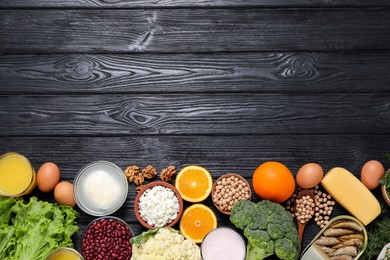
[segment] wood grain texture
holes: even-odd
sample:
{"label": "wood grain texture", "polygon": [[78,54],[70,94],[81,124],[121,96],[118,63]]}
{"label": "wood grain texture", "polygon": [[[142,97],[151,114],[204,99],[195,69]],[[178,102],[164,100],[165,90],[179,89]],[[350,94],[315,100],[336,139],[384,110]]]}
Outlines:
{"label": "wood grain texture", "polygon": [[[80,168],[89,162],[97,160],[107,160],[116,164],[122,169],[129,165],[135,164],[141,167],[151,164],[159,171],[170,165],[174,165],[179,169],[190,164],[197,164],[206,167],[211,173],[214,179],[225,173],[234,172],[241,174],[251,183],[251,175],[258,165],[267,160],[275,160],[286,164],[295,175],[300,166],[308,162],[318,162],[326,172],[334,166],[344,167],[358,176],[363,163],[373,158],[383,161],[386,168],[390,166],[383,153],[388,147],[389,135],[368,136],[364,135],[332,136],[325,135],[305,136],[283,135],[281,136],[189,136],[125,137],[71,137],[67,138],[55,137],[18,137],[0,138],[0,154],[9,151],[17,151],[29,158],[36,169],[46,161],[56,162],[60,168],[63,180],[72,181]],[[136,194],[134,186],[130,185],[129,195],[123,207],[118,211],[114,215],[122,218],[130,224],[137,235],[144,230],[137,222],[133,213],[133,202]],[[305,232],[303,245],[307,245],[319,230],[311,221]],[[82,213],[79,222],[82,231],[88,223],[95,218]],[[229,219],[216,211],[220,226],[229,226]],[[52,194],[45,194],[35,191],[34,195],[42,199],[52,201]],[[333,215],[338,215],[347,213],[338,205]],[[384,202],[378,191],[374,193],[383,206]],[[214,209],[210,197],[204,203]],[[386,211],[384,215],[389,216],[390,212]],[[253,201],[258,200],[254,194]],[[76,243],[79,241],[77,236]]]}
{"label": "wood grain texture", "polygon": [[177,53],[235,51],[294,51],[373,50],[389,49],[390,33],[390,12],[389,8],[339,9],[326,8],[310,9],[305,8],[283,9],[261,9],[251,8],[249,9],[221,9],[217,11],[212,9],[122,10],[113,9],[108,12],[104,10],[73,9],[59,10],[54,9],[18,10],[0,10],[0,53],[87,53],[118,52],[122,53],[139,52],[173,52]]}
{"label": "wood grain texture", "polygon": [[133,54],[125,55],[117,54],[105,55],[83,54],[54,55],[50,54],[32,55],[0,55],[0,93],[6,94],[47,93],[61,94],[59,93],[121,93],[218,92],[350,92],[389,92],[390,76],[388,72],[390,65],[390,52],[315,53],[266,53],[232,53],[210,54]]}
{"label": "wood grain texture", "polygon": [[390,134],[390,93],[378,94],[368,94],[324,94],[320,95],[300,94],[239,94],[231,95],[227,94],[157,95],[141,95],[133,96],[129,95],[57,96],[0,96],[1,109],[0,114],[0,132],[2,136],[27,135],[120,135],[135,134],[139,135],[170,134],[326,134],[348,134],[352,133],[371,134]]}
{"label": "wood grain texture", "polygon": [[120,0],[113,1],[101,0],[41,0],[37,1],[25,0],[2,0],[0,3],[0,7],[5,8],[34,8],[38,7],[51,8],[115,8],[140,8],[150,7],[154,8],[159,7],[235,7],[239,6],[250,7],[264,7],[273,6],[291,7],[304,6],[315,7],[319,6],[323,7],[330,6],[389,6],[390,4],[387,0],[382,0],[369,1],[361,0],[334,0],[330,1],[326,0],[197,0],[193,1],[183,0]]}

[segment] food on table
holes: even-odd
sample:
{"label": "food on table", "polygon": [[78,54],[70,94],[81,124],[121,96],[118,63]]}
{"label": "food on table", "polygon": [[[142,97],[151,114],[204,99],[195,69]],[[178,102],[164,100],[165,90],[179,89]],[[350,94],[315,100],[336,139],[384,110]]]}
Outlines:
{"label": "food on table", "polygon": [[[322,228],[328,223],[333,210],[336,203],[335,202],[330,195],[325,192],[320,190],[318,185],[313,189],[312,189],[315,196],[315,197],[314,220],[319,227]],[[297,194],[293,194],[286,202],[285,204],[285,208],[290,211],[293,215],[294,217],[294,208],[293,206],[295,202]]]}
{"label": "food on table", "polygon": [[[312,197],[309,195],[305,195],[300,198],[298,197],[295,201],[295,216],[297,220],[298,221],[303,224],[308,222],[312,217],[314,215],[315,205],[316,207],[315,199],[311,198]],[[312,196],[314,196],[314,192],[313,194]]]}
{"label": "food on table", "polygon": [[298,259],[300,251],[301,245],[293,219],[290,213],[279,204],[267,200],[263,200],[257,203],[244,200],[236,203],[231,212],[230,220],[235,226],[243,231],[244,235],[248,240],[246,251],[246,259],[257,259],[261,260],[271,255],[275,255],[280,259]]}
{"label": "food on table", "polygon": [[176,174],[176,167],[171,165],[171,166],[168,167],[162,170],[160,174],[160,179],[163,181],[167,182],[171,182],[173,178]]}
{"label": "food on table", "polygon": [[384,167],[379,161],[374,160],[370,160],[364,164],[361,170],[361,180],[364,185],[370,190],[374,189],[380,185],[379,180],[379,179],[383,177],[385,172]]}
{"label": "food on table", "polygon": [[83,259],[80,253],[75,250],[75,249],[67,247],[62,247],[56,249],[50,253],[46,260],[81,260]]}
{"label": "food on table", "polygon": [[368,240],[367,247],[363,254],[359,259],[364,260],[371,260],[376,258],[380,253],[384,246],[390,242],[390,219],[382,215],[377,219],[367,226]]}
{"label": "food on table", "polygon": [[323,177],[323,171],[322,167],[318,164],[314,163],[308,163],[304,165],[298,170],[296,177],[296,182],[299,187],[303,189],[309,189],[313,188],[318,185],[319,185]]}
{"label": "food on table", "polygon": [[54,190],[55,186],[59,183],[60,179],[60,171],[57,165],[51,162],[45,162],[39,169],[37,175],[37,185],[40,191],[45,192],[50,192]]}
{"label": "food on table", "polygon": [[279,203],[286,201],[295,191],[295,182],[294,177],[290,171],[286,166],[278,162],[270,161],[264,163],[257,168],[254,173],[252,177],[252,185],[255,192],[260,198],[274,202]]}
{"label": "food on table", "polygon": [[128,193],[128,184],[122,170],[113,163],[105,161],[96,161],[98,162],[93,162],[83,167],[76,176],[74,182],[74,195],[76,203],[82,210],[91,215],[100,216],[108,215],[114,212],[120,208],[126,200]]}
{"label": "food on table", "polygon": [[384,176],[379,180],[380,184],[382,184],[381,191],[383,197],[386,203],[390,206],[390,169],[388,169]]}
{"label": "food on table", "polygon": [[217,179],[213,186],[212,197],[215,206],[222,212],[226,214],[230,214],[231,209],[234,205],[234,204],[240,200],[251,200],[251,192],[249,183],[242,177],[237,174],[226,174]]}
{"label": "food on table", "polygon": [[175,181],[175,186],[179,191],[183,199],[189,202],[200,202],[206,199],[210,194],[212,190],[213,181],[211,176],[207,169],[199,166],[192,165],[183,168],[178,174]]}
{"label": "food on table", "polygon": [[180,230],[182,234],[185,238],[190,239],[195,242],[198,243],[202,242],[203,238],[212,230],[216,228],[218,224],[216,216],[214,212],[208,207],[202,204],[194,204],[187,208],[184,212],[181,218],[180,223]]}
{"label": "food on table", "polygon": [[377,258],[377,260],[390,260],[390,243],[388,243],[381,251]]}
{"label": "food on table", "polygon": [[242,236],[231,228],[224,227],[220,227],[215,229],[208,233],[202,242],[201,247],[201,255],[203,260],[221,260],[219,259],[228,260],[245,260],[246,248],[245,241]]}
{"label": "food on table", "polygon": [[342,215],[332,219],[316,236],[311,242],[303,251],[301,258],[302,260],[317,259],[325,260],[330,259],[336,259],[340,260],[347,259],[351,260],[361,258],[364,252],[366,252],[368,237],[365,227],[359,220],[351,216]]}
{"label": "food on table", "polygon": [[136,186],[137,193],[138,192],[142,189],[144,184],[145,178],[142,174],[138,166],[134,165],[130,165],[132,166],[128,166],[125,170],[124,173],[126,177],[129,181],[130,183],[134,183]]}
{"label": "food on table", "polygon": [[331,196],[348,211],[366,225],[376,218],[381,212],[381,208],[379,202],[363,183],[358,180],[354,175],[345,169],[340,167],[337,167],[332,169],[326,174],[321,183],[322,185]]}
{"label": "food on table", "polygon": [[359,253],[362,249],[364,244],[365,238],[362,225],[353,220],[349,219],[341,219],[331,223],[314,242],[318,247],[321,250],[326,253],[326,255],[330,257],[330,259],[354,259]]}
{"label": "food on table", "polygon": [[113,260],[119,259],[124,260],[130,260],[132,253],[132,245],[130,244],[130,240],[133,236],[130,227],[123,221],[114,217],[102,217],[95,220],[88,226],[83,235],[82,242],[82,254],[85,260],[108,259]]}
{"label": "food on table", "polygon": [[71,236],[79,230],[76,220],[79,214],[72,208],[68,206],[58,206],[57,204],[40,201],[35,197],[31,197],[27,204],[22,200],[18,200],[11,198],[0,197],[0,259],[31,259],[38,260],[45,259],[48,254],[53,250],[59,247],[73,247]]}
{"label": "food on table", "polygon": [[61,205],[67,205],[73,207],[76,205],[73,194],[73,184],[69,182],[65,181],[62,181],[56,185],[54,191],[54,198],[57,203]]}
{"label": "food on table", "polygon": [[336,203],[333,199],[331,195],[330,195],[325,192],[319,190],[318,185],[317,187],[314,191],[316,202],[315,213],[315,217],[314,219],[317,225],[321,228],[323,228],[329,221],[335,205]]}
{"label": "food on table", "polygon": [[162,227],[167,225],[174,221],[177,217],[180,210],[179,200],[173,190],[170,188],[158,185],[153,187],[145,190],[140,197],[138,202],[139,214],[144,221],[149,225],[155,227]]}
{"label": "food on table", "polygon": [[142,169],[141,173],[144,178],[147,179],[151,179],[155,178],[157,174],[157,170],[151,165],[147,165],[144,169]]}
{"label": "food on table", "polygon": [[187,260],[201,260],[200,250],[194,241],[185,239],[177,230],[167,227],[159,228],[147,231],[131,239],[131,243],[133,248],[132,260],[147,260],[164,259]]}
{"label": "food on table", "polygon": [[[126,177],[129,181],[130,183],[134,183],[136,186],[136,191],[139,192],[144,187],[145,179],[150,179],[148,180],[155,178],[157,175],[157,170],[151,165],[146,166],[144,169],[140,170],[139,166],[133,165],[132,165],[127,167],[124,171],[124,173]],[[176,167],[171,165],[161,171],[160,176],[161,181],[167,182],[171,182],[173,178],[176,174]]]}
{"label": "food on table", "polygon": [[36,174],[33,168],[27,158],[20,154],[12,152],[3,154],[0,158],[0,196],[19,197],[29,193],[35,188],[36,184]]}

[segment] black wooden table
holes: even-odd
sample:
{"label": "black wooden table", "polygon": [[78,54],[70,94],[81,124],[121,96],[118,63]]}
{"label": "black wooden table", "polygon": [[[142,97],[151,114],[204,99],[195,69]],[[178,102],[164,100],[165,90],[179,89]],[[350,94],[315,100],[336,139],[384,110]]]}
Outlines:
{"label": "black wooden table", "polygon": [[[326,171],[336,166],[344,167],[358,176],[362,165],[370,159],[380,160],[388,169],[390,164],[385,155],[390,149],[390,2],[385,0],[334,0],[207,0],[191,1],[119,0],[115,1],[93,0],[1,0],[0,9],[0,152],[16,151],[29,158],[36,169],[47,160],[59,164],[63,180],[71,181],[82,166],[96,160],[109,160],[122,168],[134,164],[143,167],[150,163],[159,170],[174,164],[178,169],[191,164],[202,165],[210,171],[214,179],[225,173],[239,173],[249,180],[256,167],[269,159],[285,163],[295,173],[306,162],[318,162]],[[134,186],[130,186],[128,198],[123,207],[114,214],[128,222],[138,235],[144,230],[136,221],[133,210]],[[319,230],[314,223],[310,223],[304,237],[305,246]],[[229,226],[229,219],[216,211],[209,198],[204,202],[215,210],[220,226]],[[79,222],[81,230],[94,218],[81,212]],[[52,195],[34,191],[34,195],[53,202]],[[333,216],[346,213],[337,207]],[[374,193],[383,205],[378,188]]]}

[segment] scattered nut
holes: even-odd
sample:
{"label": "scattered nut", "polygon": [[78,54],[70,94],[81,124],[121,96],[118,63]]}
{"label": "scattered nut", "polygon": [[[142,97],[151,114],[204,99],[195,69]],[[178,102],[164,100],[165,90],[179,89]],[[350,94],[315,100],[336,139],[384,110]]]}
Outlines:
{"label": "scattered nut", "polygon": [[138,185],[140,186],[136,186],[136,189],[137,193],[141,191],[141,189],[145,186],[143,185]]}
{"label": "scattered nut", "polygon": [[147,179],[151,179],[155,178],[157,174],[157,170],[151,165],[149,165],[145,167],[141,172],[143,177]]}
{"label": "scattered nut", "polygon": [[163,181],[167,182],[171,182],[173,178],[176,174],[176,167],[174,166],[169,166],[161,171],[160,175],[160,179]]}
{"label": "scattered nut", "polygon": [[133,176],[139,175],[139,167],[135,165],[131,165],[133,166],[129,166],[125,169],[124,173],[127,178],[128,178],[130,182],[133,182]]}
{"label": "scattered nut", "polygon": [[141,175],[136,175],[135,177],[134,175],[134,179],[133,181],[136,186],[140,186],[144,184],[144,180],[145,180],[143,176]]}

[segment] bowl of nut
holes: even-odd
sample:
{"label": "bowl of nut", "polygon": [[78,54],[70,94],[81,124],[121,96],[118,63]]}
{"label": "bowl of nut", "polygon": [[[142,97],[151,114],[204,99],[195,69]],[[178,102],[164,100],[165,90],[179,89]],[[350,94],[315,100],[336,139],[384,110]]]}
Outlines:
{"label": "bowl of nut", "polygon": [[212,199],[215,206],[221,213],[229,215],[231,214],[231,210],[235,203],[241,200],[251,200],[251,191],[249,183],[241,175],[233,173],[229,173],[221,176],[214,182],[212,190]]}
{"label": "bowl of nut", "polygon": [[144,186],[138,193],[134,202],[134,209],[136,217],[140,223],[140,224],[149,229],[154,229],[160,227],[170,227],[176,224],[179,220],[183,211],[183,200],[178,190],[172,185],[166,182],[160,181],[154,181]]}

